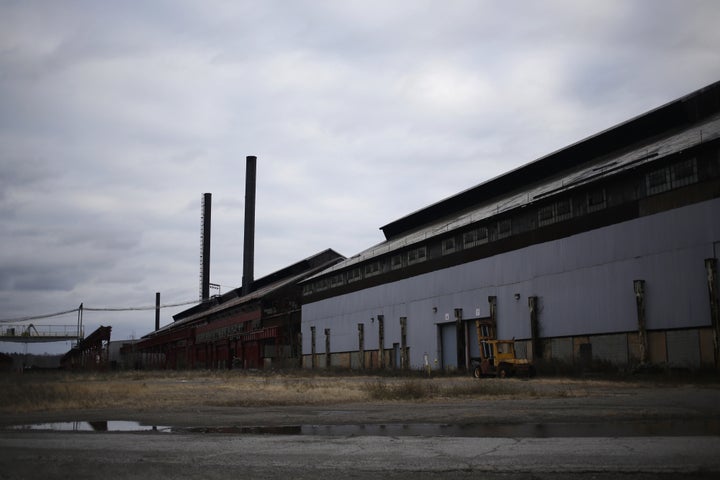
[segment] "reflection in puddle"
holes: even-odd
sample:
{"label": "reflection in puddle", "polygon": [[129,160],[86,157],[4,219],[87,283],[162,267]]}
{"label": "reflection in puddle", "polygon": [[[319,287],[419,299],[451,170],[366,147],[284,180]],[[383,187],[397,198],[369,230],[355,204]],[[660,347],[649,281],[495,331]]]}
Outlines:
{"label": "reflection in puddle", "polygon": [[140,422],[130,421],[75,421],[73,422],[59,422],[18,425],[10,428],[17,430],[57,431],[92,432],[138,432],[147,431],[170,432],[172,428],[165,426],[142,425]]}
{"label": "reflection in puddle", "polygon": [[720,436],[720,420],[687,421],[620,422],[616,423],[538,423],[516,424],[382,424],[338,425],[305,425],[296,427],[301,435],[338,436],[421,436],[425,437],[434,436],[488,438],[541,438],[564,437],[622,437],[645,436]]}
{"label": "reflection in puddle", "polygon": [[224,426],[178,427],[143,425],[138,422],[128,421],[68,422],[32,424],[9,427],[15,430],[42,431],[107,432],[145,432],[242,435],[297,435],[347,437],[360,436],[388,436],[401,437],[414,436],[429,437],[434,436],[453,437],[496,438],[542,438],[565,437],[607,437],[668,436],[674,437],[691,436],[720,436],[720,420],[716,419],[702,420],[668,420],[635,422],[595,423],[535,423],[513,424],[361,424],[327,425],[251,426]]}

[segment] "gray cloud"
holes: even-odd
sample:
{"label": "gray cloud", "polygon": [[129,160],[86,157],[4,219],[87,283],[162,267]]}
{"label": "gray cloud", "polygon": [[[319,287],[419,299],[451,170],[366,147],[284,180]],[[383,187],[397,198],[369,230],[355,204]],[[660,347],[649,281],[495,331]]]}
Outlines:
{"label": "gray cloud", "polygon": [[[200,196],[213,192],[212,282],[238,287],[241,277],[245,155],[259,155],[256,255],[256,273],[261,276],[329,247],[349,256],[382,240],[379,226],[714,81],[720,76],[720,35],[714,24],[720,9],[715,1],[634,0],[581,3],[566,1],[500,3],[492,1],[394,1],[203,2],[188,0],[141,2],[5,2],[0,5],[0,145],[0,302],[4,318],[65,310],[81,303],[98,306],[151,304],[157,290],[168,303],[198,297]],[[153,325],[142,314],[87,314],[89,325],[112,322],[114,339],[145,334]],[[176,310],[162,313],[165,323]]]}

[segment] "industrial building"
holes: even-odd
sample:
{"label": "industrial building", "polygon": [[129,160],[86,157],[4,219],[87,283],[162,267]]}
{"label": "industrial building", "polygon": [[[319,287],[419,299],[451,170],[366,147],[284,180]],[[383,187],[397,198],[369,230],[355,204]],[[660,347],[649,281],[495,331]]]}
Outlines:
{"label": "industrial building", "polygon": [[304,367],[465,369],[479,353],[476,319],[495,326],[498,338],[515,340],[516,350],[531,360],[576,366],[604,363],[616,365],[654,364],[690,368],[718,366],[718,337],[717,258],[720,251],[720,81],[380,227],[386,240],[329,268],[303,282],[302,313],[302,350]]}
{"label": "industrial building", "polygon": [[133,365],[137,368],[206,369],[285,367],[297,367],[300,363],[300,314],[301,288],[300,281],[345,258],[329,249],[254,281],[246,294],[241,286],[224,294],[212,297],[174,316],[173,322],[145,336],[139,342],[126,346],[122,352],[126,363]]}
{"label": "industrial building", "polygon": [[108,369],[110,364],[109,355],[109,348],[112,326],[101,326],[86,337],[78,341],[60,360],[60,364],[61,368],[66,369],[102,370]]}
{"label": "industrial building", "polygon": [[296,367],[301,363],[300,321],[302,293],[300,282],[346,258],[332,250],[328,249],[259,279],[254,278],[255,205],[257,161],[256,156],[248,156],[246,160],[245,213],[243,247],[243,270],[241,286],[221,295],[210,297],[210,274],[211,194],[204,194],[202,205],[200,289],[200,301],[195,305],[175,315],[172,323],[160,328],[160,294],[156,294],[156,309],[155,330],[136,342],[127,343],[120,350],[122,364],[139,368],[202,369]]}

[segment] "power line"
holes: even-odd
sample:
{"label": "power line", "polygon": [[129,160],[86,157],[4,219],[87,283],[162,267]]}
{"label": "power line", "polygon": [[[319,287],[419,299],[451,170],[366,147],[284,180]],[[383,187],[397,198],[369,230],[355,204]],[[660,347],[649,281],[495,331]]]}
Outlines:
{"label": "power line", "polygon": [[[138,311],[155,310],[157,306],[153,305],[147,305],[149,306],[131,307],[83,307],[83,310],[88,311],[110,311],[114,312],[123,311]],[[159,306],[159,308],[166,308],[171,307],[182,306],[197,303],[202,303],[197,300],[189,301],[171,304],[164,304]]]}
{"label": "power line", "polygon": [[[81,309],[85,311],[107,311],[111,312],[134,311],[140,311],[155,310],[157,307],[154,305],[150,306],[130,307],[80,307],[65,311],[38,315],[10,318],[4,319],[0,319],[0,323],[11,323],[22,322],[41,319],[51,318],[77,312]],[[168,304],[163,304],[159,306],[160,309],[187,305],[199,303],[198,300],[190,300],[190,301]]]}
{"label": "power line", "polygon": [[68,314],[78,312],[79,308],[69,310],[60,312],[31,316],[13,318],[5,319],[0,319],[0,323],[23,322],[32,320],[50,318]]}

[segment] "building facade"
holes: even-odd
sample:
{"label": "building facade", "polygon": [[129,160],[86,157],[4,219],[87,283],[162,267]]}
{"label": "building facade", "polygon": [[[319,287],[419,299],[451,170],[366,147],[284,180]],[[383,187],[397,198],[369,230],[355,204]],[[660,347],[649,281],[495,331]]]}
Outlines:
{"label": "building facade", "polygon": [[301,289],[299,282],[343,259],[340,254],[329,249],[254,281],[246,289],[248,293],[243,294],[242,287],[212,298],[175,315],[173,322],[143,337],[140,341],[128,345],[121,350],[126,362],[138,368],[187,369],[221,369],[240,368],[253,369],[271,367],[297,367],[301,360],[300,327],[300,313]]}
{"label": "building facade", "polygon": [[302,333],[304,367],[399,368],[467,369],[471,358],[479,356],[475,319],[495,321],[498,338],[515,339],[518,352],[529,358],[580,366],[603,361],[616,365],[655,364],[693,368],[718,365],[717,260],[720,250],[720,83],[716,83],[386,225],[384,242],[341,262],[303,282]]}

